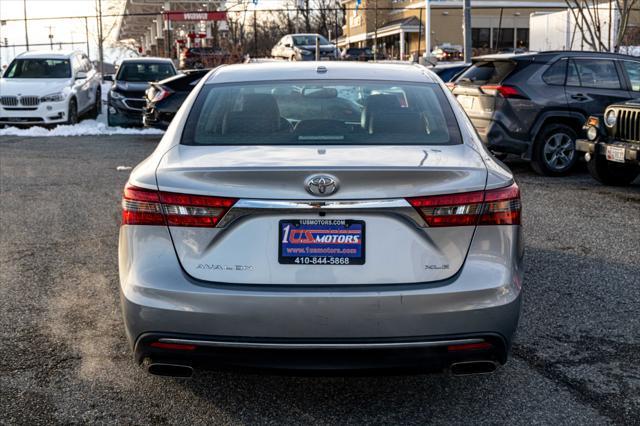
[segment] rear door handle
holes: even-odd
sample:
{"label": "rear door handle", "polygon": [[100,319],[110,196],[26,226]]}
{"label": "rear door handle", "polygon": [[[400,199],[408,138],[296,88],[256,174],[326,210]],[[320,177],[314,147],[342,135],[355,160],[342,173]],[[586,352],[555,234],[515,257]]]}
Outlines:
{"label": "rear door handle", "polygon": [[586,95],[582,94],[573,94],[575,95],[571,95],[571,98],[579,101],[583,101],[588,100],[588,97]]}

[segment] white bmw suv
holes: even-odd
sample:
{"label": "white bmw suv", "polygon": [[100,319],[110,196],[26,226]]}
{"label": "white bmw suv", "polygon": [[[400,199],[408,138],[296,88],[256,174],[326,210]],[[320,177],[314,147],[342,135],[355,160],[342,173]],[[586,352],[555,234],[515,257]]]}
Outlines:
{"label": "white bmw suv", "polygon": [[57,51],[55,52],[26,52],[17,56],[8,67],[0,79],[0,125],[11,124],[75,124],[80,116],[86,114],[95,117],[101,112],[101,93],[100,76],[84,53]]}

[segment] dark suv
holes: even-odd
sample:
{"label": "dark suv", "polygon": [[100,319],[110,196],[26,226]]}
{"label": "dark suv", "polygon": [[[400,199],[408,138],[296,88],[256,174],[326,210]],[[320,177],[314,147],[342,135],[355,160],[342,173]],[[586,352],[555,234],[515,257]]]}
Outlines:
{"label": "dark suv", "polygon": [[514,55],[499,55],[474,58],[472,66],[458,77],[452,87],[453,93],[467,113],[481,138],[493,152],[517,154],[531,161],[533,169],[540,174],[560,176],[567,173],[575,163],[578,155],[575,148],[575,141],[582,132],[582,126],[590,115],[601,117],[609,104],[627,100],[639,96],[640,59],[624,55],[606,53],[561,51]]}

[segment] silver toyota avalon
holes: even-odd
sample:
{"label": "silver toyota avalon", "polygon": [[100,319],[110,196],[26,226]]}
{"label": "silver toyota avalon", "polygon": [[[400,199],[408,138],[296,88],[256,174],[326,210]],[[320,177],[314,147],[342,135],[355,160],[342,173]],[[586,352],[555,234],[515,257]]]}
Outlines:
{"label": "silver toyota avalon", "polygon": [[119,245],[119,265],[122,307],[127,334],[137,361],[153,374],[189,377],[194,369],[232,367],[319,370],[386,369],[420,371],[446,371],[456,374],[486,373],[505,363],[520,314],[523,246],[520,222],[520,193],[511,173],[485,150],[463,110],[438,78],[419,65],[344,63],[272,63],[223,66],[210,72],[189,95],[154,152],[134,169],[124,190]]}

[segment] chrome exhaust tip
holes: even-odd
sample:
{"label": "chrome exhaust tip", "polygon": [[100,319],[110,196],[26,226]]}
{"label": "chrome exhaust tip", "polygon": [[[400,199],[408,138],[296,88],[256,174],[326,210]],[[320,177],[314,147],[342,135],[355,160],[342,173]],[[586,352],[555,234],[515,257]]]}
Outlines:
{"label": "chrome exhaust tip", "polygon": [[451,364],[450,369],[452,375],[459,376],[479,374],[489,374],[494,372],[498,367],[498,363],[490,360],[481,360],[479,361],[471,361],[459,362]]}
{"label": "chrome exhaust tip", "polygon": [[147,372],[150,374],[159,376],[172,377],[190,378],[193,374],[193,369],[191,366],[178,364],[164,363],[158,363],[152,362],[147,365]]}

